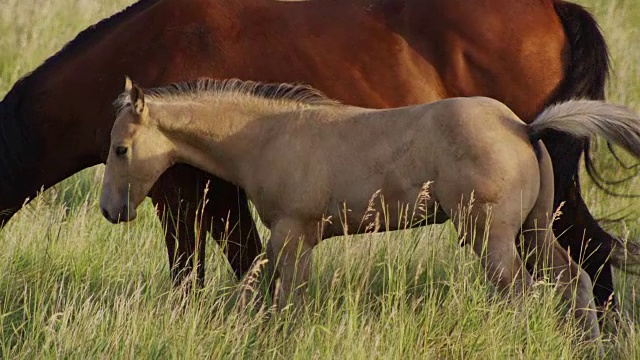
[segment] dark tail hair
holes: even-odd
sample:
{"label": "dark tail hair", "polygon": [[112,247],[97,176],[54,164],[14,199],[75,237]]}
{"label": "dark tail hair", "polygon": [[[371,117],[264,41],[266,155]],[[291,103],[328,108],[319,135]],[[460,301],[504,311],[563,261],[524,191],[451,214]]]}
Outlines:
{"label": "dark tail hair", "polygon": [[[570,58],[563,84],[552,102],[556,102],[578,98],[584,98],[594,100],[605,100],[605,84],[609,76],[610,66],[608,47],[600,29],[594,17],[582,6],[561,0],[554,0],[554,7],[562,23],[570,45]],[[590,153],[590,141],[586,138],[581,146],[584,153],[584,160],[587,173],[596,186],[611,195],[617,195],[606,187],[620,181],[608,181],[597,171]],[[608,148],[612,150],[610,142]]]}
{"label": "dark tail hair", "polygon": [[[561,0],[553,0],[555,10],[560,19],[569,43],[570,53],[564,80],[555,95],[549,102],[551,104],[578,98],[594,100],[605,100],[605,86],[609,76],[610,68],[610,58],[607,44],[601,31],[594,17],[582,6]],[[579,190],[578,173],[579,157],[584,151],[584,161],[587,173],[597,187],[612,195],[617,195],[606,187],[621,181],[608,181],[597,171],[590,153],[590,140],[583,138],[576,138],[571,135],[552,130],[546,131],[543,138],[551,154],[555,153],[554,164],[554,171],[563,172],[555,175],[556,180],[575,181]],[[627,248],[626,252],[613,252],[612,265],[628,272],[634,272],[622,265],[623,261],[630,265],[640,264],[640,244],[630,241],[623,248]],[[609,248],[614,248],[615,243],[620,243],[620,239],[611,236],[605,241],[610,241]],[[612,143],[607,139],[610,151]],[[550,146],[556,146],[555,152]],[[612,150],[613,156],[618,159],[616,155]]]}
{"label": "dark tail hair", "polygon": [[600,29],[594,17],[582,6],[568,2],[557,0],[553,4],[561,21],[568,39],[570,48],[570,60],[562,87],[555,97],[554,102],[576,98],[585,98],[593,100],[605,100],[605,84],[608,78],[610,68],[608,47]]}
{"label": "dark tail hair", "polygon": [[[529,136],[533,142],[545,137],[549,132],[566,135],[570,138],[579,140],[597,136],[603,137],[609,142],[622,147],[635,157],[640,159],[640,115],[621,105],[608,104],[601,100],[571,100],[547,107],[532,123],[528,124]],[[640,244],[631,240],[623,244],[619,239],[610,236],[600,240],[614,242],[607,245],[612,249],[616,249],[611,260],[613,265],[629,273],[640,274],[640,271],[628,268],[629,265],[635,267],[640,264]],[[614,247],[615,242],[620,246]]]}

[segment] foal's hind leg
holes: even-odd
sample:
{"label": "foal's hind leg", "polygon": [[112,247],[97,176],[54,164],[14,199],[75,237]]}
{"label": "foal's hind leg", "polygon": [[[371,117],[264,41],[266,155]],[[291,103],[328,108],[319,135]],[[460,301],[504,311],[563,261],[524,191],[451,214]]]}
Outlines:
{"label": "foal's hind leg", "polygon": [[501,292],[512,290],[518,295],[522,294],[523,290],[531,286],[532,279],[529,273],[523,268],[523,264],[516,247],[514,240],[519,229],[519,222],[509,218],[515,216],[496,214],[490,215],[490,210],[486,204],[476,202],[469,213],[458,211],[453,213],[451,218],[456,226],[457,231],[465,244],[471,244],[474,251],[480,258],[488,278]]}
{"label": "foal's hind leg", "polygon": [[534,255],[530,259],[540,271],[551,270],[554,278],[558,283],[558,289],[562,297],[571,305],[576,317],[590,340],[597,340],[600,334],[595,307],[592,298],[592,284],[588,273],[578,266],[556,240],[554,235],[545,219],[545,215],[532,213],[527,219],[523,227],[523,235],[525,239],[525,248],[527,252]]}
{"label": "foal's hind leg", "polygon": [[558,282],[560,295],[572,305],[574,313],[590,340],[597,341],[601,355],[605,354],[599,340],[600,332],[592,296],[592,284],[589,275],[575,263],[564,249],[559,245],[551,228],[549,218],[552,214],[554,186],[551,161],[545,148],[541,145],[539,155],[540,179],[540,190],[535,204],[524,221],[522,231],[524,238],[525,252],[535,255],[530,260],[535,262],[535,266],[541,270],[545,270],[545,265],[551,270],[554,278]]}
{"label": "foal's hind leg", "polygon": [[612,270],[612,264],[610,258],[615,241],[615,237],[604,230],[592,216],[582,198],[579,187],[578,170],[579,162],[584,146],[584,140],[576,139],[568,134],[550,131],[543,139],[553,161],[554,173],[555,195],[554,210],[564,201],[565,203],[562,209],[563,214],[553,225],[555,234],[562,234],[558,240],[562,247],[566,249],[570,248],[570,254],[574,260],[580,263],[594,281],[594,293],[596,304],[600,307],[610,306],[615,309],[617,307],[614,294]]}
{"label": "foal's hind leg", "polygon": [[513,226],[502,223],[499,221],[493,221],[486,230],[485,224],[476,224],[476,238],[464,240],[471,243],[474,251],[480,258],[489,280],[501,291],[505,292],[511,290],[517,295],[521,295],[524,289],[530,287],[532,283],[532,279],[529,273],[523,267],[523,263],[517,251],[514,241],[517,231]]}

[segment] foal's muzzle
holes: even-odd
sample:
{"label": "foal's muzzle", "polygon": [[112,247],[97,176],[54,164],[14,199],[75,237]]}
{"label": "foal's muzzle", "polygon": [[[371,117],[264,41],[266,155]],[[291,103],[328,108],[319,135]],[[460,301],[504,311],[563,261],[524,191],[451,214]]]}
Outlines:
{"label": "foal's muzzle", "polygon": [[128,205],[124,205],[119,211],[113,213],[107,210],[106,208],[102,207],[101,208],[102,215],[109,221],[114,224],[122,222],[126,222],[134,220],[136,217],[136,213],[135,209],[130,208]]}

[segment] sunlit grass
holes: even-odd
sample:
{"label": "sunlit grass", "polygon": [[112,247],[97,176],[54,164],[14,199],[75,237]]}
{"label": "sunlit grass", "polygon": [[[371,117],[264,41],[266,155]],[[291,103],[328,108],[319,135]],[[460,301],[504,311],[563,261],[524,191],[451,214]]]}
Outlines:
{"label": "sunlit grass", "polygon": [[[184,300],[171,288],[162,230],[148,201],[141,208],[137,222],[115,226],[102,219],[96,203],[103,166],[88,169],[53,188],[24,208],[0,233],[0,358],[129,358],[133,357],[154,358],[293,358],[585,358],[594,350],[580,342],[578,333],[550,285],[539,284],[520,303],[500,296],[487,284],[476,257],[467,249],[459,246],[451,224],[373,236],[338,238],[327,241],[316,248],[307,305],[302,312],[275,314],[266,300],[264,308],[240,305],[236,300],[240,286],[212,240],[208,244],[206,287]],[[0,93],[5,93],[18,78],[33,69],[85,27],[133,2],[127,1],[58,0],[47,2],[3,0],[0,12]],[[608,89],[609,99],[640,110],[640,5],[634,1],[584,0],[594,11],[608,39],[615,71]],[[616,338],[605,334],[605,345],[612,358],[640,358],[638,324],[637,278],[618,275],[617,284],[625,313]],[[640,239],[638,199],[615,199],[597,190],[583,174],[587,202],[597,216],[606,216],[621,209],[629,215],[624,223],[609,225],[614,232]],[[602,149],[597,155],[599,167],[610,177],[624,176]],[[638,179],[634,179],[615,191],[640,194]]]}

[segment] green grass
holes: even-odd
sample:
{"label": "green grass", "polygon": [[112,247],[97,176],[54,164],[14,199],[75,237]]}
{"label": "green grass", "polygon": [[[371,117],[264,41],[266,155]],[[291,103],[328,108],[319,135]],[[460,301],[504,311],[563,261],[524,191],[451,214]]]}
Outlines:
{"label": "green grass", "polygon": [[[451,225],[371,236],[350,237],[326,241],[315,250],[308,305],[299,312],[276,313],[270,308],[242,307],[236,302],[239,289],[252,283],[238,284],[216,246],[209,245],[207,259],[207,281],[205,289],[183,300],[170,286],[162,229],[149,202],[142,205],[137,222],[113,227],[101,217],[97,204],[102,166],[90,168],[54,187],[22,210],[0,233],[0,358],[176,358],[372,358],[587,358],[594,350],[580,342],[579,334],[550,285],[541,283],[519,303],[500,296],[486,283],[477,259],[468,249],[459,247]],[[50,2],[3,0],[0,12],[0,93],[5,93],[19,77],[30,71],[85,27],[129,4],[131,0],[100,2],[85,0],[57,0]],[[640,109],[640,4],[636,1],[580,0],[591,8],[605,31],[616,70],[608,89],[609,100]],[[640,359],[640,305],[635,296],[640,284],[637,278],[618,274],[616,281],[625,313],[616,337],[605,335],[605,345],[611,358]],[[621,211],[628,215],[624,222],[608,225],[614,232],[640,239],[638,199],[611,198],[596,189],[583,175],[586,198],[591,209],[600,217]],[[612,158],[601,150],[597,155],[600,169],[615,169]],[[633,193],[638,191],[639,179],[634,179],[616,191]],[[607,170],[609,176],[624,176]]]}

